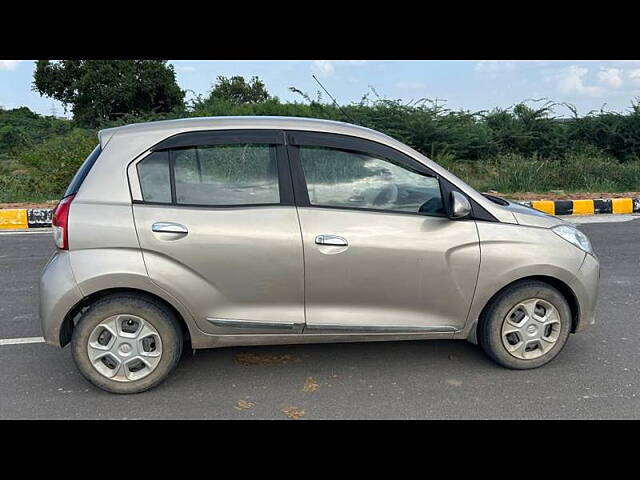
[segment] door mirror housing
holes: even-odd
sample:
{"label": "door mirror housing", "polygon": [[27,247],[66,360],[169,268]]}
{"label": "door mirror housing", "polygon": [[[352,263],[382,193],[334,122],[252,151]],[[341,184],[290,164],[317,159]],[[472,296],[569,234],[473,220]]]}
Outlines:
{"label": "door mirror housing", "polygon": [[471,204],[467,198],[462,194],[456,191],[452,191],[450,201],[450,213],[449,217],[453,219],[461,219],[469,217],[472,212]]}

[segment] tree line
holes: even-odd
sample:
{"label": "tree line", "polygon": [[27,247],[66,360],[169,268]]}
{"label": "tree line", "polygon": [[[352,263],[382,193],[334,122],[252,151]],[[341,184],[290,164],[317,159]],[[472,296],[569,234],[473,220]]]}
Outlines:
{"label": "tree line", "polygon": [[359,123],[391,135],[430,156],[448,155],[467,160],[487,159],[499,154],[512,153],[528,156],[535,155],[545,158],[560,157],[578,149],[591,148],[622,161],[640,158],[640,107],[633,100],[627,113],[599,111],[580,117],[572,106],[564,104],[572,113],[571,117],[562,120],[554,117],[554,109],[560,104],[525,102],[510,107],[478,112],[464,110],[454,111],[441,104],[425,99],[410,103],[382,98],[373,90],[356,103],[338,106],[323,100],[320,94],[313,98],[294,87],[289,88],[300,96],[300,102],[283,102],[270,94],[262,81],[256,77],[246,80],[242,76],[227,77],[219,76],[207,95],[198,95],[190,101],[185,101],[185,93],[177,83],[174,67],[163,60],[64,60],[56,62],[38,59],[32,88],[41,94],[60,101],[71,111],[76,127],[96,128],[134,122],[191,116],[235,115],[280,115],[324,118]]}
{"label": "tree line", "polygon": [[[36,114],[25,107],[9,110],[0,109],[0,201],[55,197],[64,188],[82,160],[96,144],[96,130],[130,123],[197,116],[256,115],[311,117],[355,123],[381,131],[407,144],[449,168],[479,188],[518,191],[527,188],[540,192],[551,188],[629,190],[640,191],[640,107],[637,100],[631,100],[629,109],[624,113],[597,111],[580,117],[571,105],[540,101],[524,101],[509,108],[496,108],[486,111],[452,110],[444,104],[425,99],[407,103],[382,97],[373,89],[356,102],[339,106],[327,100],[319,92],[312,96],[292,86],[290,90],[299,98],[295,101],[283,101],[272,95],[258,77],[216,77],[208,93],[193,95],[189,101],[177,82],[174,67],[163,60],[37,60],[32,87],[42,95],[61,101],[72,115],[71,119]],[[566,118],[559,118],[554,114],[560,106],[572,114]],[[549,171],[561,172],[567,170],[553,178]]]}

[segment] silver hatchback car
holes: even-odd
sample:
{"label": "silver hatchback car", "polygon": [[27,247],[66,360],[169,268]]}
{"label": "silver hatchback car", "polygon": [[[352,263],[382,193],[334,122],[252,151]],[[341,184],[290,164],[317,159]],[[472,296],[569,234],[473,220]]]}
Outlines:
{"label": "silver hatchback car", "polygon": [[43,271],[40,283],[40,316],[46,343],[61,347],[71,342],[73,357],[81,373],[95,385],[110,392],[135,393],[154,387],[175,368],[185,344],[194,349],[246,345],[434,339],[466,339],[480,345],[493,360],[507,368],[526,369],[544,365],[560,353],[570,334],[593,324],[600,266],[586,235],[561,219],[478,192],[422,154],[380,132],[339,122],[287,117],[222,117],[143,123],[100,131],[99,144],[80,168],[54,212],[53,229],[57,249]]}

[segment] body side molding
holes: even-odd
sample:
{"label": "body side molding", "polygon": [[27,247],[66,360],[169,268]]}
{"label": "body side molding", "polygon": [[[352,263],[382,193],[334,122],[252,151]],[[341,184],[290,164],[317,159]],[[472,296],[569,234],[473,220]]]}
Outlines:
{"label": "body side molding", "polygon": [[314,324],[312,325],[306,325],[304,331],[325,332],[342,332],[347,333],[351,332],[358,333],[457,333],[459,330],[452,326],[413,326],[391,325],[352,325],[330,324]]}
{"label": "body side molding", "polygon": [[256,321],[237,319],[231,319],[213,318],[207,317],[207,321],[218,327],[233,328],[262,329],[293,330],[300,328],[304,325],[300,323],[286,322]]}

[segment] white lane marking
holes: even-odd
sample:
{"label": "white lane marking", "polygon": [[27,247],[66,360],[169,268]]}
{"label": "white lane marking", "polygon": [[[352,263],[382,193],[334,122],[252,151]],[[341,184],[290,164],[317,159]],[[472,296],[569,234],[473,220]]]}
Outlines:
{"label": "white lane marking", "polygon": [[45,341],[43,337],[26,337],[23,338],[0,339],[0,346],[5,345],[31,344],[38,343],[44,343]]}
{"label": "white lane marking", "polygon": [[4,231],[0,230],[0,235],[13,235],[28,234],[32,235],[36,234],[51,234],[52,230],[51,228],[36,228],[38,229],[18,230],[12,230]]}
{"label": "white lane marking", "polygon": [[558,217],[573,223],[581,224],[594,223],[604,223],[625,222],[640,219],[640,215],[636,214],[594,214],[596,215],[578,216],[579,215],[571,216],[560,216]]}

